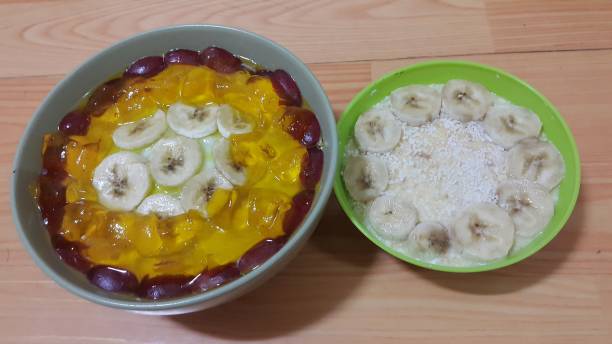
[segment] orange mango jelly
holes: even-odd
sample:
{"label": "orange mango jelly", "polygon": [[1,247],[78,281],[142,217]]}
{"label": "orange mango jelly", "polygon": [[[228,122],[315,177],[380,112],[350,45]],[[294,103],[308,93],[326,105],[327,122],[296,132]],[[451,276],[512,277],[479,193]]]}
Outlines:
{"label": "orange mango jelly", "polygon": [[[279,104],[279,99],[269,79],[252,75],[243,71],[227,74],[218,73],[204,66],[172,65],[151,78],[130,81],[124,86],[126,93],[99,117],[93,117],[86,136],[71,136],[67,146],[65,165],[68,176],[66,187],[66,204],[60,235],[69,240],[84,244],[83,255],[95,264],[116,266],[129,270],[139,279],[164,275],[195,275],[204,270],[236,261],[250,248],[262,240],[283,235],[283,217],[290,207],[293,196],[304,189],[299,178],[302,160],[307,150],[284,131],[280,124],[285,107]],[[140,215],[134,212],[110,211],[97,202],[97,195],[92,185],[93,171],[105,157],[120,150],[114,145],[111,135],[118,126],[150,116],[158,109],[167,110],[170,105],[179,101],[194,106],[200,106],[210,103],[231,105],[253,124],[254,131],[243,135],[235,135],[230,138],[232,159],[246,167],[247,183],[232,190],[216,190],[206,209],[210,217],[205,219],[196,209],[180,215],[163,219],[153,215]],[[154,181],[150,193],[165,193],[180,197],[181,186],[170,188],[157,185]],[[211,161],[211,142],[200,138],[204,161]]]}

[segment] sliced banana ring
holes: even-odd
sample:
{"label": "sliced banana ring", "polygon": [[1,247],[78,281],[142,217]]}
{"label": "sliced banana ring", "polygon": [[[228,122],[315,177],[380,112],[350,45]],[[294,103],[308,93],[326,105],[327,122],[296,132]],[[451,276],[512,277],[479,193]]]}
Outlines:
{"label": "sliced banana ring", "polygon": [[494,105],[487,113],[483,121],[484,128],[494,142],[506,148],[510,148],[518,142],[526,138],[538,136],[542,126],[538,116],[529,110],[524,108],[512,105]]}
{"label": "sliced banana ring", "polygon": [[471,257],[485,261],[495,260],[503,257],[507,255],[513,245],[514,241],[515,228],[512,220],[508,214],[502,209],[496,205],[491,203],[478,203],[468,207],[463,211],[454,223],[453,228],[454,236],[465,254]]}
{"label": "sliced banana ring", "polygon": [[439,116],[441,105],[441,95],[439,91],[431,87],[423,85],[411,85],[396,89],[391,94],[391,104],[395,115],[401,120],[412,126],[418,126],[431,121]]}
{"label": "sliced banana ring", "polygon": [[166,186],[176,186],[181,184],[196,173],[201,164],[202,158],[202,154],[200,146],[196,141],[184,137],[176,136],[177,137],[166,138],[159,140],[151,147],[150,156],[150,166],[151,174],[158,184]]}
{"label": "sliced banana ring", "polygon": [[213,157],[217,170],[227,178],[233,185],[240,186],[245,184],[247,180],[246,167],[235,161],[233,159],[231,155],[230,142],[225,139],[220,139],[215,145],[213,149]]}
{"label": "sliced banana ring", "polygon": [[195,107],[180,103],[175,103],[169,107],[167,117],[168,124],[172,130],[181,135],[191,138],[201,138],[212,134],[217,131],[217,119],[219,111],[219,106],[212,104],[206,105],[202,107]]}
{"label": "sliced banana ring", "polygon": [[226,104],[219,106],[217,121],[218,130],[223,137],[228,138],[232,135],[236,135],[249,133],[253,130],[253,126],[236,110],[230,106]]}
{"label": "sliced banana ring", "polygon": [[120,152],[108,156],[97,166],[94,172],[92,184],[97,192],[99,202],[110,210],[118,210],[129,211],[133,209],[140,203],[147,193],[150,187],[150,181],[149,172],[144,158],[137,154],[130,152]]}
{"label": "sliced banana ring", "polygon": [[410,233],[409,238],[419,251],[423,252],[432,253],[436,255],[443,255],[447,253],[451,245],[450,235],[448,229],[438,222],[420,222]]}
{"label": "sliced banana ring", "polygon": [[464,80],[450,80],[444,86],[442,92],[442,105],[443,113],[451,118],[464,122],[479,120],[483,118],[488,110],[492,103],[492,97],[490,92],[482,85],[472,82]]}
{"label": "sliced banana ring", "polygon": [[361,150],[372,152],[386,152],[391,150],[400,142],[402,131],[402,127],[400,122],[396,120],[392,114],[384,111],[375,109],[367,112],[361,115],[355,124],[354,131],[355,138]]}
{"label": "sliced banana ring", "polygon": [[112,135],[112,139],[116,146],[125,149],[134,149],[144,147],[156,141],[166,130],[166,116],[164,112],[158,109],[153,115],[135,122],[122,125],[115,130]]}
{"label": "sliced banana ring", "polygon": [[548,191],[538,184],[524,180],[512,180],[503,183],[497,188],[498,205],[507,211],[515,225],[517,235],[524,237],[532,237],[542,231],[548,224],[554,214],[554,200]]}
{"label": "sliced banana ring", "polygon": [[232,184],[218,171],[214,168],[208,168],[191,178],[183,187],[181,195],[181,204],[186,209],[194,209],[199,211],[206,217],[208,217],[207,210],[207,206],[216,190],[221,189],[232,190]]}
{"label": "sliced banana ring", "polygon": [[543,186],[548,190],[551,190],[559,184],[564,176],[564,162],[562,157],[556,147],[549,143],[535,139],[525,139],[520,142],[509,151],[508,160],[508,171],[511,178],[518,179],[526,179],[537,183]]}
{"label": "sliced banana ring", "polygon": [[410,195],[401,191],[396,194],[389,194],[380,196],[375,199],[370,206],[368,212],[368,218],[371,223],[371,227],[377,234],[385,239],[395,241],[402,241],[406,240],[418,221],[418,213],[411,200]]}
{"label": "sliced banana ring", "polygon": [[184,213],[184,210],[182,206],[180,201],[174,197],[166,194],[154,194],[145,198],[136,209],[136,212],[144,215],[153,214],[161,218],[166,218],[179,215]]}
{"label": "sliced banana ring", "polygon": [[386,166],[383,161],[378,158],[369,156],[348,157],[343,173],[343,178],[347,189],[352,198],[358,201],[368,201],[377,197],[386,189],[389,181],[388,171]]}

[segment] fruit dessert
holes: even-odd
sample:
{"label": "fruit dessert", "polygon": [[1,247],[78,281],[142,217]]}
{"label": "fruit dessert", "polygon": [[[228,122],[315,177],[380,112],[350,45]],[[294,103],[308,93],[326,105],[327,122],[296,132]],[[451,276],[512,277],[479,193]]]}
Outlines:
{"label": "fruit dessert", "polygon": [[345,153],[346,163],[342,170],[343,180],[357,210],[372,233],[388,246],[411,257],[433,263],[451,266],[471,266],[500,259],[525,246],[542,232],[553,216],[558,186],[564,175],[564,161],[558,150],[541,133],[541,123],[536,114],[493,94],[482,85],[464,80],[450,80],[444,85],[412,85],[399,88],[359,117],[354,127],[354,136],[349,142]]}
{"label": "fruit dessert", "polygon": [[106,291],[132,293],[144,298],[157,299],[209,290],[235,279],[258,267],[281,248],[309,211],[322,172],[323,162],[319,124],[315,115],[303,102],[297,83],[283,70],[268,71],[217,46],[198,51],[177,49],[160,56],[144,57],[131,64],[122,75],[103,84],[84,97],[82,104],[62,118],[57,132],[45,135],[42,151],[42,170],[38,180],[36,196],[43,219],[59,257],[68,264],[84,272],[92,283]]}

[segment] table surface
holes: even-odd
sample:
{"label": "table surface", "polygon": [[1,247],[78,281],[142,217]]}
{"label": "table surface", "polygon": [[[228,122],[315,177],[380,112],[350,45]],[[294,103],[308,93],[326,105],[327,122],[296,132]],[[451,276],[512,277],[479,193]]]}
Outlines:
{"label": "table surface", "polygon": [[[326,342],[499,343],[610,343],[612,335],[612,130],[612,1],[423,1],[198,1],[128,1],[0,0],[0,77],[0,194],[0,343],[166,343],[214,341]],[[23,129],[43,97],[66,73],[106,46],[135,33],[163,26],[188,23],[211,23],[235,26],[258,32],[286,46],[308,63],[327,91],[337,117],[358,90],[392,69],[433,58],[467,59],[505,69],[535,86],[558,107],[573,131],[579,147],[583,171],[581,195],[571,219],[559,236],[540,252],[517,265],[492,272],[467,275],[441,273],[414,268],[381,252],[355,229],[332,198],[317,231],[298,257],[283,271],[263,287],[231,303],[201,313],[172,317],[148,317],[96,306],[69,294],[43,275],[19,243],[10,213],[9,186],[13,155]]]}

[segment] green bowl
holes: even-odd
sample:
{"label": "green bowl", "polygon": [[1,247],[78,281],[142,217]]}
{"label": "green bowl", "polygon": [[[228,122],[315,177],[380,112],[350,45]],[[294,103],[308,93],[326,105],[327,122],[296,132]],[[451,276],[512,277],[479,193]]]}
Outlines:
{"label": "green bowl", "polygon": [[[336,173],[334,185],[335,194],[340,204],[350,219],[365,236],[389,254],[406,262],[428,269],[449,272],[477,272],[498,269],[518,262],[537,252],[557,235],[570,217],[578,197],[580,184],[580,163],[576,143],[567,124],[549,100],[528,84],[516,77],[500,70],[485,65],[462,61],[432,61],[412,65],[390,73],[369,85],[354,98],[344,112],[338,124],[339,144],[339,167]],[[464,79],[480,83],[491,91],[515,104],[530,109],[537,114],[543,125],[543,131],[547,137],[560,151],[565,161],[566,175],[560,185],[559,199],[555,207],[555,214],[545,230],[525,247],[500,260],[469,267],[457,267],[428,263],[403,254],[386,245],[373,235],[365,224],[362,217],[353,208],[351,199],[344,184],[341,173],[344,167],[344,153],[347,142],[353,135],[353,128],[359,116],[387,96],[396,88],[412,84],[445,84],[449,79]]]}

